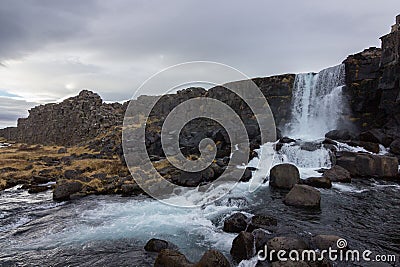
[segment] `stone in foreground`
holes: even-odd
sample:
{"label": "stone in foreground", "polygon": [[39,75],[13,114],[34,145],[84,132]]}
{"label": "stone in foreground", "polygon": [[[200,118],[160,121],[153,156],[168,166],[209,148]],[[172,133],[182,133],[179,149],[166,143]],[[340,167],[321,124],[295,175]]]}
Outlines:
{"label": "stone in foreground", "polygon": [[241,213],[235,213],[230,216],[224,221],[224,225],[223,230],[226,232],[234,233],[238,233],[242,231],[246,230],[247,224],[247,216]]}
{"label": "stone in foreground", "polygon": [[331,180],[327,177],[311,177],[301,181],[302,183],[303,184],[318,188],[323,188],[328,189],[332,187],[332,185]]}
{"label": "stone in foreground", "polygon": [[196,267],[230,267],[231,265],[225,256],[220,252],[216,250],[208,250],[202,257],[198,263],[193,266]]}
{"label": "stone in foreground", "polygon": [[307,185],[295,185],[286,196],[284,200],[284,202],[286,205],[305,208],[319,208],[320,206],[321,196],[319,191],[312,187]]}
{"label": "stone in foreground", "polygon": [[243,260],[247,260],[253,257],[255,253],[254,248],[254,237],[252,233],[242,231],[233,241],[232,243],[232,247],[230,251],[231,256],[232,255],[233,259],[239,262]]}
{"label": "stone in foreground", "polygon": [[181,253],[175,250],[165,249],[158,254],[158,255],[155,261],[154,266],[155,267],[172,267],[170,266],[179,267],[189,267],[193,266],[193,264],[187,260],[187,258]]}
{"label": "stone in foreground", "polygon": [[295,184],[299,183],[300,179],[300,176],[299,171],[296,166],[286,163],[284,164],[280,164],[273,167],[270,172],[270,183],[269,181],[270,186],[277,188],[284,189],[292,189]]}

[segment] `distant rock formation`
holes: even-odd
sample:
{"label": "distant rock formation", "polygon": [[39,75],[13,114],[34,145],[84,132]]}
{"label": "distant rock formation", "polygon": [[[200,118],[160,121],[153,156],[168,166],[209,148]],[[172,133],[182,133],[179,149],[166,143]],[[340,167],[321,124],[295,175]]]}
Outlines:
{"label": "distant rock formation", "polygon": [[18,126],[0,130],[0,136],[10,140],[31,144],[44,144],[73,145],[99,135],[108,131],[111,127],[122,123],[124,110],[123,105],[118,103],[108,104],[104,103],[98,94],[92,92],[87,90],[82,90],[78,96],[69,98],[60,103],[53,103],[38,106],[30,110],[28,118],[22,118],[18,119]]}

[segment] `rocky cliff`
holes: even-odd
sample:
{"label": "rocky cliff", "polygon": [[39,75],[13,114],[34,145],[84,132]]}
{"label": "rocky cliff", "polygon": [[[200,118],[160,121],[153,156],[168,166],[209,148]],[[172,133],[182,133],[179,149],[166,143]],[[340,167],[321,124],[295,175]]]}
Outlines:
{"label": "rocky cliff", "polygon": [[396,19],[396,23],[392,28],[392,32],[380,38],[382,43],[381,48],[371,48],[367,49],[362,52],[349,56],[344,62],[346,69],[346,92],[349,96],[353,116],[352,120],[357,125],[361,132],[379,128],[379,132],[393,139],[400,137],[399,129],[400,125],[400,89],[399,85],[400,71],[400,31],[398,25],[400,25],[400,14]]}

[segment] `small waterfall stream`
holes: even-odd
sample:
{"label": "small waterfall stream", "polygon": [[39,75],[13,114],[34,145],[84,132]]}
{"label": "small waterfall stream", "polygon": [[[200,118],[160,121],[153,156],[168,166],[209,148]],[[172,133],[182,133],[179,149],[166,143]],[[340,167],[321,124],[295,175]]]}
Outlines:
{"label": "small waterfall stream", "polygon": [[292,113],[292,120],[285,132],[289,136],[304,139],[313,140],[324,137],[325,133],[338,127],[339,121],[345,107],[345,102],[342,93],[342,88],[345,83],[345,68],[343,64],[332,67],[322,70],[317,74],[313,73],[297,74],[293,88]]}

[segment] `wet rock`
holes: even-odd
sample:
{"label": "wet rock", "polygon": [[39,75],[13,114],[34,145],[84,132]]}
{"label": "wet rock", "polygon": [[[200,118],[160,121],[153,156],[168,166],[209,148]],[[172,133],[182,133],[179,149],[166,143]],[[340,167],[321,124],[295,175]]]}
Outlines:
{"label": "wet rock", "polygon": [[320,207],[321,195],[319,191],[312,187],[307,185],[295,185],[285,197],[284,202],[286,205],[299,207],[306,208],[318,208]]}
{"label": "wet rock", "polygon": [[121,187],[121,192],[122,196],[131,196],[136,194],[140,192],[142,192],[141,191],[140,187],[136,184],[129,183],[127,184],[123,184]]}
{"label": "wet rock", "polygon": [[51,177],[37,176],[32,176],[32,179],[33,183],[40,184],[44,184],[52,181],[53,179]]}
{"label": "wet rock", "polygon": [[225,218],[223,229],[226,232],[234,233],[238,233],[242,231],[245,231],[247,226],[247,216],[241,213],[234,213],[226,219]]}
{"label": "wet rock", "polygon": [[295,184],[299,183],[300,179],[300,176],[299,171],[296,166],[286,163],[284,164],[280,164],[273,167],[270,172],[270,186],[283,189],[291,189]]}
{"label": "wet rock", "polygon": [[277,225],[277,221],[274,217],[263,215],[256,215],[252,217],[250,221],[246,231],[251,232],[256,229],[264,229],[269,231],[273,231]]}
{"label": "wet rock", "polygon": [[381,144],[386,147],[388,147],[392,141],[393,139],[385,134],[381,129],[370,129],[372,130],[365,131],[360,134],[359,137],[360,140],[366,142],[377,143]]}
{"label": "wet rock", "polygon": [[373,153],[378,153],[380,152],[380,148],[378,143],[367,142],[363,141],[348,141],[350,142],[345,142],[349,145],[355,147],[361,147],[368,151],[372,152]]}
{"label": "wet rock", "polygon": [[351,182],[351,176],[349,171],[348,171],[344,168],[338,165],[336,165],[331,168],[332,169],[327,170],[323,173],[323,177],[328,179],[332,182],[336,182],[349,183]]}
{"label": "wet rock", "polygon": [[254,169],[247,167],[240,180],[242,182],[248,182],[252,177],[252,170]]}
{"label": "wet rock", "polygon": [[69,200],[72,194],[79,193],[82,189],[82,183],[77,181],[63,180],[59,180],[56,185],[53,192],[53,199],[57,201],[62,201]]}
{"label": "wet rock", "polygon": [[333,130],[325,134],[325,137],[333,140],[344,141],[352,140],[356,139],[356,138],[355,134],[347,130]]}
{"label": "wet rock", "polygon": [[171,178],[172,182],[173,182],[178,185],[188,187],[196,187],[200,185],[201,184],[209,182],[213,180],[215,174],[212,168],[210,167],[202,171],[194,173],[190,172],[187,172],[183,171],[176,175]]}
{"label": "wet rock", "polygon": [[345,169],[349,172],[352,177],[365,177],[388,178],[395,178],[398,174],[398,159],[394,157],[375,155],[364,153],[344,152],[337,156],[337,165]]}
{"label": "wet rock", "polygon": [[166,249],[171,249],[169,242],[164,240],[152,238],[146,244],[144,248],[146,251],[151,252],[161,252],[161,250]]}
{"label": "wet rock", "polygon": [[311,177],[303,180],[301,180],[301,183],[307,185],[318,188],[323,188],[328,189],[332,187],[332,185],[331,180],[327,177]]}
{"label": "wet rock", "polygon": [[28,189],[28,193],[30,194],[34,194],[42,192],[44,192],[50,189],[49,187],[45,186],[32,186]]}
{"label": "wet rock", "polygon": [[170,266],[179,267],[192,267],[193,265],[183,254],[175,250],[167,249],[163,249],[158,255],[155,261],[154,266],[155,267],[172,267]]}
{"label": "wet rock", "polygon": [[232,247],[230,251],[231,256],[232,255],[233,259],[239,262],[243,260],[249,259],[253,257],[255,253],[254,248],[254,237],[252,233],[242,231],[239,234],[233,241],[232,243]]}
{"label": "wet rock", "polygon": [[280,151],[281,149],[284,145],[285,144],[296,142],[297,141],[288,137],[283,137],[281,138],[280,138],[278,143],[275,145],[275,149],[276,151]]}
{"label": "wet rock", "polygon": [[[276,253],[277,251],[281,250],[286,251],[286,253],[290,252],[292,250],[296,250],[300,252],[303,250],[308,249],[308,245],[302,240],[296,238],[290,237],[284,237],[280,236],[282,237],[275,237],[271,239],[267,242],[268,255],[271,255],[272,259],[272,261],[277,261],[277,257]],[[272,250],[276,251],[273,254],[272,251]]]}
{"label": "wet rock", "polygon": [[266,230],[260,229],[256,229],[252,231],[252,233],[254,237],[255,247],[257,252],[264,249],[269,239],[271,239],[271,233],[267,232]]}
{"label": "wet rock", "polygon": [[390,145],[390,152],[396,155],[400,155],[400,139],[397,139],[393,141]]}
{"label": "wet rock", "polygon": [[225,256],[220,252],[216,250],[208,250],[208,251],[204,253],[204,254],[198,263],[193,266],[195,267],[230,267],[231,265]]}
{"label": "wet rock", "polygon": [[[338,249],[337,245],[337,241],[342,238],[338,236],[334,235],[317,235],[312,238],[311,241],[315,246],[317,249],[322,250],[327,250],[330,248],[334,249]],[[340,247],[342,249],[346,247]]]}
{"label": "wet rock", "polygon": [[312,152],[317,150],[321,148],[321,143],[313,142],[305,142],[300,144],[300,148],[303,150]]}

